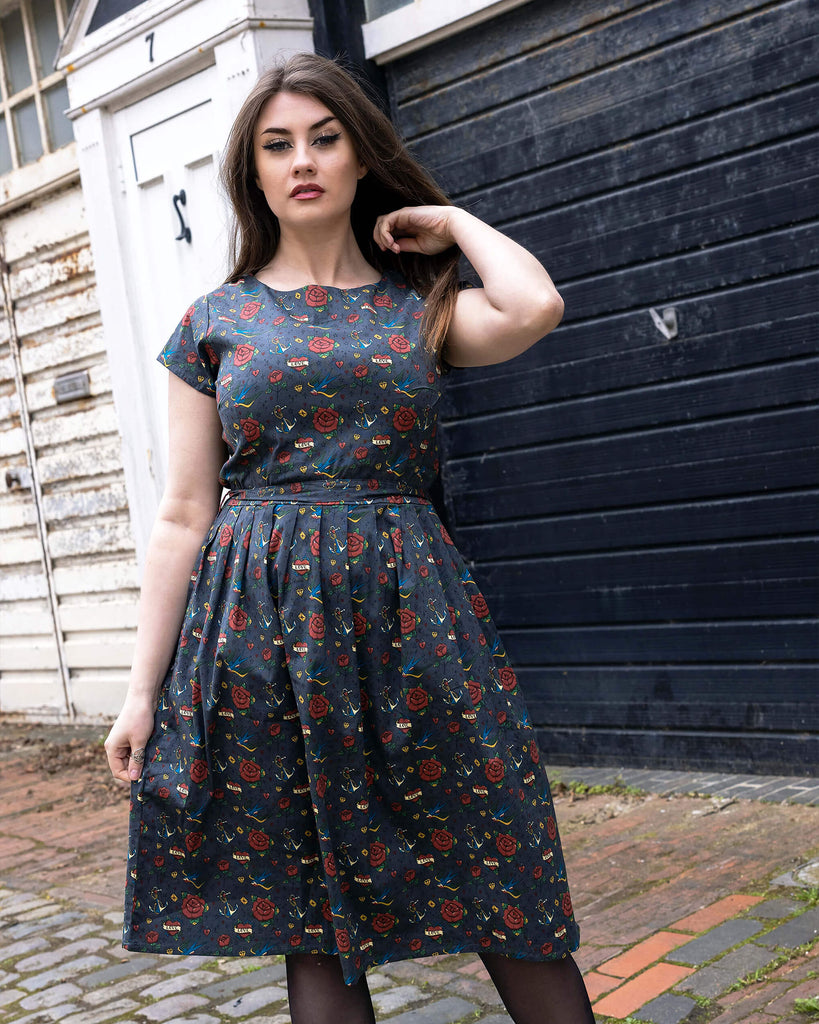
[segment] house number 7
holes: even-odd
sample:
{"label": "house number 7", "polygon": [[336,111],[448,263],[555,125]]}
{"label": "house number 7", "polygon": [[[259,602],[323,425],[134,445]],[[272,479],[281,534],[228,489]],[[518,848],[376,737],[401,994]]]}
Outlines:
{"label": "house number 7", "polygon": [[149,62],[154,62],[153,46],[154,42],[154,32],[151,32],[146,35],[145,40],[148,44]]}

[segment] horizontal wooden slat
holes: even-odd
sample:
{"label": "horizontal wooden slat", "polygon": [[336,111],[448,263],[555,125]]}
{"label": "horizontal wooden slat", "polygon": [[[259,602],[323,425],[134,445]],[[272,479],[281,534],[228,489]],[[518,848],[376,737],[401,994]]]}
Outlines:
{"label": "horizontal wooden slat", "polygon": [[676,731],[690,729],[720,730],[729,729],[745,730],[752,728],[761,732],[803,732],[813,730],[819,715],[819,701],[770,703],[729,700],[695,703],[689,699],[681,702],[649,700],[644,702],[607,700],[600,702],[546,700],[528,702],[533,721],[549,723],[549,727],[597,725],[603,715],[609,727],[631,729],[672,729]]}
{"label": "horizontal wooden slat", "polygon": [[564,627],[529,629],[506,629],[503,634],[505,645],[514,663],[522,665],[567,665],[675,663],[685,664],[708,663],[758,663],[762,661],[784,662],[803,661],[806,653],[815,651],[819,640],[819,623],[814,619],[739,622],[656,624],[617,626]]}
{"label": "horizontal wooden slat", "polygon": [[508,508],[506,522],[459,526],[457,533],[461,550],[470,557],[480,557],[483,566],[502,559],[581,551],[610,550],[649,545],[688,543],[698,541],[785,536],[810,530],[819,520],[819,492],[814,490],[729,498],[722,495],[716,500],[674,503],[588,513],[521,519],[517,508]]}

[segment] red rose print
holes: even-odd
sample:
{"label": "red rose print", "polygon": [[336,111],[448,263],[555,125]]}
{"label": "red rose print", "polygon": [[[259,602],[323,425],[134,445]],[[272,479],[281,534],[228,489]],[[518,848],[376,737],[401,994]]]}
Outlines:
{"label": "red rose print", "polygon": [[506,711],[499,711],[496,716],[498,724],[504,724],[507,719],[507,715]]}
{"label": "red rose print", "polygon": [[277,722],[275,723],[271,723],[269,727],[268,732],[270,736],[276,736],[280,734],[281,728],[281,724]]}
{"label": "red rose print", "polygon": [[377,867],[384,863],[386,858],[386,846],[382,843],[377,841],[370,844],[369,862],[372,867]]}
{"label": "red rose print", "polygon": [[159,935],[156,930],[152,930],[145,934],[145,941],[150,944],[156,943],[159,939]]}
{"label": "red rose print", "polygon": [[158,796],[162,799],[166,799],[170,796],[170,791],[168,787],[163,786],[158,789]]}
{"label": "red rose print", "polygon": [[357,460],[361,460],[367,457],[368,450],[365,446],[360,446],[355,449],[354,456]]}
{"label": "red rose print", "polygon": [[410,430],[416,422],[417,415],[414,410],[401,406],[393,417],[393,424],[396,430],[400,432],[406,432]]}
{"label": "red rose print", "polygon": [[515,673],[513,669],[509,667],[504,667],[500,669],[499,678],[502,686],[504,690],[509,691],[513,690],[517,684],[517,681]]}
{"label": "red rose print", "polygon": [[512,930],[520,929],[524,923],[524,916],[521,910],[516,907],[507,907],[504,911],[503,916],[504,922],[507,927]]}
{"label": "red rose print", "polygon": [[498,758],[492,758],[485,764],[485,772],[487,779],[491,782],[498,782],[502,780],[505,774],[505,767],[502,761]]}
{"label": "red rose print", "polygon": [[205,907],[204,901],[199,897],[194,895],[190,895],[185,897],[182,904],[182,912],[187,918],[194,919],[200,917],[204,911]]}
{"label": "red rose print", "polygon": [[327,337],[314,337],[308,342],[308,350],[318,353],[323,353],[332,351],[335,346],[335,341]]}
{"label": "red rose print", "polygon": [[517,847],[517,840],[513,837],[507,834],[499,834],[496,840],[496,845],[501,856],[510,857],[515,854]]}
{"label": "red rose print", "polygon": [[257,301],[250,301],[245,303],[240,313],[240,319],[247,320],[252,319],[261,307],[261,303]]}
{"label": "red rose print", "polygon": [[372,924],[373,929],[380,934],[386,933],[394,926],[396,919],[393,915],[385,912],[381,912],[373,919]]}
{"label": "red rose print", "polygon": [[182,319],[181,324],[184,326],[189,326],[192,321],[192,317],[195,312],[195,307],[191,306],[186,312]]}
{"label": "red rose print", "polygon": [[409,869],[405,871],[404,877],[404,881],[410,883],[415,877],[416,873],[414,869]]}
{"label": "red rose print", "polygon": [[446,644],[441,643],[436,646],[435,650],[436,656],[440,658],[445,656],[447,652],[447,648]]}
{"label": "red rose print", "polygon": [[205,351],[208,357],[209,361],[212,366],[215,366],[219,364],[219,358],[213,347],[210,343],[206,343],[204,346]]}
{"label": "red rose print", "polygon": [[471,598],[472,608],[477,618],[485,618],[489,613],[488,606],[483,596],[479,593]]}
{"label": "red rose print", "polygon": [[291,457],[291,453],[286,450],[281,450],[277,455],[277,459],[280,464],[285,464],[290,461]]}
{"label": "red rose print", "polygon": [[353,614],[354,633],[356,637],[361,637],[366,633],[368,626],[368,620],[362,613],[358,612]]}
{"label": "red rose print", "polygon": [[410,941],[409,947],[412,952],[417,951],[421,947],[422,943],[419,938],[415,938]]}
{"label": "red rose print", "polygon": [[553,949],[553,944],[550,942],[544,942],[541,948],[541,955],[548,956],[552,953]]}
{"label": "red rose print", "polygon": [[192,762],[190,774],[191,781],[198,784],[203,782],[208,776],[208,769],[207,762],[201,759],[196,759]]}
{"label": "red rose print", "polygon": [[548,838],[553,841],[556,837],[557,833],[557,829],[555,820],[552,816],[548,816],[546,824]]}
{"label": "red rose print", "polygon": [[562,910],[564,915],[568,917],[572,915],[572,903],[570,895],[567,891],[562,898]]}
{"label": "red rose print", "polygon": [[347,550],[349,557],[354,558],[360,556],[364,549],[365,540],[363,536],[357,533],[352,532],[347,535]]}
{"label": "red rose print", "polygon": [[344,736],[342,744],[345,748],[351,748],[355,743],[355,738],[350,734]]}
{"label": "red rose print", "polygon": [[348,315],[347,319],[349,323],[355,323],[360,319],[360,315],[357,313],[352,313]]}
{"label": "red rose print", "polygon": [[302,940],[300,935],[291,935],[290,940],[290,944],[292,947],[296,947],[300,945]]}
{"label": "red rose print", "polygon": [[453,844],[453,837],[451,833],[444,829],[437,829],[432,833],[431,840],[434,847],[440,851],[446,851],[451,849]]}
{"label": "red rose print", "polygon": [[379,584],[383,585],[388,582],[388,578],[387,573],[382,571],[378,575],[378,580]]}
{"label": "red rose print", "polygon": [[534,739],[530,743],[529,748],[530,756],[534,764],[538,764],[540,759],[540,755],[539,750]]}
{"label": "red rose print", "polygon": [[263,851],[269,847],[269,839],[267,835],[257,829],[252,829],[248,835],[248,843],[251,848],[257,851]]}
{"label": "red rose print", "polygon": [[282,536],[279,530],[274,529],[271,533],[269,544],[269,552],[272,554],[278,551],[281,545]]}
{"label": "red rose print", "polygon": [[323,614],[317,613],[312,613],[310,618],[309,627],[309,633],[312,638],[318,640],[323,638],[325,634],[325,626]]}
{"label": "red rose print", "polygon": [[219,536],[219,544],[222,546],[227,546],[231,542],[233,535],[232,528],[228,525],[224,525],[221,530]]}
{"label": "red rose print", "polygon": [[400,335],[394,335],[390,337],[388,342],[390,346],[395,352],[403,354],[409,351],[411,346],[407,338]]}
{"label": "red rose print", "polygon": [[234,355],[234,365],[239,366],[246,364],[251,358],[254,352],[254,347],[248,344],[241,344],[237,346]]}
{"label": "red rose print", "polygon": [[314,531],[310,536],[310,551],[315,556],[320,556],[320,535],[318,531]]}
{"label": "red rose print", "polygon": [[395,528],[390,534],[394,549],[397,553],[401,553],[403,550],[403,535],[400,528]]}
{"label": "red rose print", "polygon": [[399,616],[401,632],[405,634],[410,633],[415,629],[416,621],[416,614],[405,608],[400,610]]}
{"label": "red rose print", "polygon": [[429,702],[429,697],[426,691],[419,687],[413,687],[408,691],[406,699],[408,707],[412,711],[418,711],[427,706]]}
{"label": "red rose print", "polygon": [[474,680],[469,680],[467,684],[469,692],[473,705],[477,706],[481,702],[483,695],[482,689],[479,683]]}
{"label": "red rose print", "polygon": [[448,724],[447,728],[450,733],[454,734],[460,731],[460,723],[456,721],[453,721]]}
{"label": "red rose print", "polygon": [[532,874],[535,879],[538,879],[542,877],[543,871],[542,865],[536,865],[533,870]]}
{"label": "red rose print", "polygon": [[424,759],[419,766],[419,776],[424,781],[433,781],[440,778],[442,769],[441,763],[434,759]]}
{"label": "red rose print", "polygon": [[336,572],[330,575],[329,581],[332,586],[338,586],[343,582],[343,578],[340,572]]}
{"label": "red rose print", "polygon": [[354,375],[358,378],[362,378],[368,375],[368,368],[367,364],[360,363],[356,365],[354,371]]}
{"label": "red rose print", "polygon": [[248,616],[246,612],[234,604],[231,608],[228,618],[228,623],[233,630],[238,632],[243,630],[247,624],[248,620]]}
{"label": "red rose print", "polygon": [[427,578],[429,575],[429,570],[427,566],[420,566],[419,573],[423,578]]}
{"label": "red rose print", "polygon": [[449,545],[453,545],[453,542],[448,532],[444,526],[441,523],[439,527],[441,536],[445,543]]}
{"label": "red rose print", "polygon": [[163,855],[159,854],[154,857],[154,865],[159,868],[164,867],[165,859]]}
{"label": "red rose print", "polygon": [[462,904],[456,900],[448,899],[441,904],[441,915],[446,922],[453,923],[459,921],[463,918],[464,912],[464,908]]}
{"label": "red rose print", "polygon": [[341,667],[347,667],[350,662],[349,656],[346,654],[340,654],[337,659],[337,664]]}
{"label": "red rose print", "polygon": [[377,293],[373,299],[373,304],[377,307],[381,307],[389,309],[392,308],[393,304],[391,297],[389,295],[382,293]]}
{"label": "red rose print", "polygon": [[325,289],[317,285],[309,285],[305,292],[305,301],[307,305],[314,307],[322,306],[327,303],[327,293]]}
{"label": "red rose print", "polygon": [[201,832],[194,832],[188,834],[185,838],[185,844],[188,851],[193,852],[201,846],[203,835]]}
{"label": "red rose print", "polygon": [[231,697],[235,707],[242,709],[248,708],[251,702],[251,695],[249,691],[243,687],[234,684],[231,691]]}
{"label": "red rose print", "polygon": [[240,425],[245,437],[248,441],[252,441],[258,439],[260,435],[260,430],[259,421],[252,418],[240,419]]}
{"label": "red rose print", "polygon": [[330,705],[328,700],[323,694],[317,694],[311,697],[309,704],[309,710],[311,717],[318,719],[327,714]]}
{"label": "red rose print", "polygon": [[348,809],[340,811],[340,815],[341,820],[346,822],[352,819],[352,811]]}
{"label": "red rose print", "polygon": [[316,429],[323,433],[328,434],[333,432],[337,429],[339,420],[339,413],[333,409],[324,407],[320,407],[315,412],[313,416],[313,423]]}
{"label": "red rose print", "polygon": [[256,899],[253,904],[252,913],[257,920],[266,921],[274,917],[277,911],[276,905],[266,898],[262,897]]}
{"label": "red rose print", "polygon": [[225,859],[218,860],[217,866],[220,871],[227,871],[230,867],[229,861]]}
{"label": "red rose print", "polygon": [[240,776],[244,781],[252,783],[258,781],[261,775],[261,771],[258,765],[251,761],[247,760],[242,760],[239,771]]}
{"label": "red rose print", "polygon": [[274,384],[280,382],[283,377],[283,371],[278,369],[271,371],[268,378],[270,383]]}
{"label": "red rose print", "polygon": [[340,929],[335,932],[336,945],[340,952],[345,952],[349,951],[351,944],[348,932],[344,929]]}
{"label": "red rose print", "polygon": [[218,939],[218,944],[220,947],[224,947],[230,944],[230,936],[226,934],[221,934]]}
{"label": "red rose print", "polygon": [[334,854],[331,852],[324,856],[324,870],[327,875],[334,878],[336,874],[336,868]]}

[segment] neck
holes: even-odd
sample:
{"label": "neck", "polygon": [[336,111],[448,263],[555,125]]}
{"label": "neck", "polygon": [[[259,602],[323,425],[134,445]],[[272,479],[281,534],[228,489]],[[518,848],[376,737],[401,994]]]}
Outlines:
{"label": "neck", "polygon": [[329,231],[326,223],[313,229],[295,231],[282,224],[279,244],[273,258],[256,276],[265,283],[282,290],[290,290],[308,284],[317,284],[329,287],[351,287],[372,281],[379,276],[378,270],[370,265],[362,254],[349,221]]}

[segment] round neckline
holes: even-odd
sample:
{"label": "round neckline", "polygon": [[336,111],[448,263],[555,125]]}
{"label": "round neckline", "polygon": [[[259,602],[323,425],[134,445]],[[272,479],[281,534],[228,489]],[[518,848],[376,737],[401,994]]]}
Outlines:
{"label": "round neckline", "polygon": [[306,292],[310,288],[317,287],[328,293],[333,292],[345,293],[360,292],[369,289],[373,289],[388,282],[388,272],[384,271],[378,281],[360,285],[344,287],[324,285],[313,282],[307,283],[297,288],[288,290],[279,289],[264,282],[253,274],[244,275],[245,280],[251,279],[272,293],[278,295],[293,295]]}

